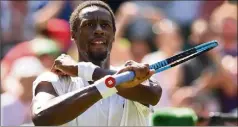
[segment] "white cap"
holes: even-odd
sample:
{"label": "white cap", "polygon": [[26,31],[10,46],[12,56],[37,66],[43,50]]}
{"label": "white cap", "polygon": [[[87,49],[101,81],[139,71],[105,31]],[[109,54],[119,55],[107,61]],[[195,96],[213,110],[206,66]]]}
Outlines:
{"label": "white cap", "polygon": [[33,56],[26,56],[21,58],[20,58],[16,60],[15,61],[13,64],[10,74],[12,76],[16,78],[20,78],[27,77],[37,76],[44,72],[45,71],[45,67],[44,67],[39,59]]}

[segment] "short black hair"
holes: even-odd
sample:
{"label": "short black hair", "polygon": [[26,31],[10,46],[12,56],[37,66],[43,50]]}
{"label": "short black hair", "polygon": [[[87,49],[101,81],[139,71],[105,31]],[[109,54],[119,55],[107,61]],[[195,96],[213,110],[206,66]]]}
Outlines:
{"label": "short black hair", "polygon": [[76,33],[77,29],[77,27],[76,27],[78,24],[79,18],[79,14],[81,10],[87,7],[92,6],[96,6],[101,7],[109,11],[110,14],[112,18],[113,28],[114,33],[116,30],[115,20],[115,16],[112,10],[108,4],[104,2],[99,0],[98,1],[94,1],[88,0],[90,1],[84,1],[78,5],[74,11],[72,13],[70,17],[70,30],[73,35]]}

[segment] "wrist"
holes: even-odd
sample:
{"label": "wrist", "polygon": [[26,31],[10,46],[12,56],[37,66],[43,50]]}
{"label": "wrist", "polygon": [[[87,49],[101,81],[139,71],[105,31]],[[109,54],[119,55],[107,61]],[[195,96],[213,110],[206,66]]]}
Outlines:
{"label": "wrist", "polygon": [[115,86],[115,82],[116,83],[114,78],[110,76],[107,76],[95,82],[94,85],[97,89],[101,95],[103,99],[107,98],[107,97],[111,96],[119,91],[117,89]]}

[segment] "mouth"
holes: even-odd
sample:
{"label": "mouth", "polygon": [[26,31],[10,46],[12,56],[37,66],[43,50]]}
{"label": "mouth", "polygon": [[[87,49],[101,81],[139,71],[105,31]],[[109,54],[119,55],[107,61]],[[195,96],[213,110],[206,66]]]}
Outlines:
{"label": "mouth", "polygon": [[103,38],[96,38],[92,40],[90,44],[93,45],[105,45],[106,44],[106,40]]}
{"label": "mouth", "polygon": [[107,46],[106,40],[103,38],[97,38],[93,39],[90,43],[90,47],[97,49],[100,49],[108,47]]}

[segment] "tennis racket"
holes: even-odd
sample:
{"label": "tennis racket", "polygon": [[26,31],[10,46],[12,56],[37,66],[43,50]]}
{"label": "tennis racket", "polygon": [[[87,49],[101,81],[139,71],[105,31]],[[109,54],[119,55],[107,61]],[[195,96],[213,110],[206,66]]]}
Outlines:
{"label": "tennis racket", "polygon": [[[164,60],[150,65],[149,67],[150,69],[154,69],[156,73],[158,73],[164,71],[177,65],[187,61],[195,57],[216,47],[217,45],[218,47],[218,42],[215,40],[214,40],[196,46],[187,50],[181,52],[176,55],[173,56]],[[107,83],[107,81],[111,82],[109,84],[112,82],[114,82],[113,85],[115,85],[115,86],[120,84],[134,79],[135,77],[135,75],[133,71],[126,71],[128,72],[124,72],[117,75],[113,75],[110,79],[112,79],[104,82]],[[112,81],[110,80],[114,80]]]}

